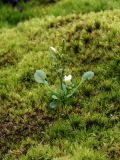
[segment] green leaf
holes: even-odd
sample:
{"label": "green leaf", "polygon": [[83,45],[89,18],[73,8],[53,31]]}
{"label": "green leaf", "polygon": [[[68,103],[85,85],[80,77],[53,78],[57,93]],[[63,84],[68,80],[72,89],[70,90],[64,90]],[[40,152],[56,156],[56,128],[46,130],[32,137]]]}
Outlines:
{"label": "green leaf", "polygon": [[45,79],[46,79],[46,75],[44,71],[40,70],[36,70],[35,75],[34,73],[34,77],[36,81],[36,82],[40,83],[44,83],[43,84],[47,82]]}
{"label": "green leaf", "polygon": [[52,101],[49,106],[51,109],[55,109],[57,106],[57,102],[56,101]]}
{"label": "green leaf", "polygon": [[62,83],[62,90],[65,91],[66,91],[66,84]]}
{"label": "green leaf", "polygon": [[72,93],[68,94],[67,97],[67,98],[71,98],[69,97],[73,96],[74,93],[78,91],[77,90],[76,88],[74,89],[73,89]]}
{"label": "green leaf", "polygon": [[57,99],[59,98],[55,95],[52,95],[52,99],[58,100]]}
{"label": "green leaf", "polygon": [[94,76],[94,72],[90,71],[86,72],[85,72],[82,77],[83,80],[89,80],[93,78]]}

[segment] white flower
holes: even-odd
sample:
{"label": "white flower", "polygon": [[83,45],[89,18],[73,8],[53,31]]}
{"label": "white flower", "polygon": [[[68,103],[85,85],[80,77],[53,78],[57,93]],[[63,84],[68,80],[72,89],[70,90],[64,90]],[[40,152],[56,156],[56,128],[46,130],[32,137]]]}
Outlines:
{"label": "white flower", "polygon": [[110,114],[110,117],[114,116],[112,115],[114,114]]}
{"label": "white flower", "polygon": [[72,75],[71,75],[66,76],[65,74],[64,79],[64,81],[69,82],[67,81],[71,81],[72,77]]}
{"label": "white flower", "polygon": [[51,51],[55,53],[58,51],[53,47],[50,47]]}

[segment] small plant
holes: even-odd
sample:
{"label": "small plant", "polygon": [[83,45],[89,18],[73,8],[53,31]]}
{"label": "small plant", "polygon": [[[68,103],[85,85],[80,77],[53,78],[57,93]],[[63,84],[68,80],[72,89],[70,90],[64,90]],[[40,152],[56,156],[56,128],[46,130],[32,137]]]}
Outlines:
{"label": "small plant", "polygon": [[63,42],[62,49],[62,50],[58,52],[54,47],[50,47],[51,53],[52,51],[52,56],[54,61],[53,64],[60,82],[60,86],[58,90],[57,88],[57,91],[52,89],[49,84],[47,80],[46,73],[42,70],[36,70],[34,77],[37,83],[44,84],[52,94],[51,99],[52,97],[52,100],[49,106],[51,107],[49,108],[55,109],[59,107],[63,107],[69,104],[70,100],[75,93],[76,93],[79,88],[84,82],[85,80],[89,80],[93,78],[94,76],[94,72],[90,71],[84,73],[81,79],[81,80],[77,86],[76,87],[72,81],[72,75],[64,75],[64,70],[65,72],[63,61],[63,54],[65,51],[64,47],[64,43]]}

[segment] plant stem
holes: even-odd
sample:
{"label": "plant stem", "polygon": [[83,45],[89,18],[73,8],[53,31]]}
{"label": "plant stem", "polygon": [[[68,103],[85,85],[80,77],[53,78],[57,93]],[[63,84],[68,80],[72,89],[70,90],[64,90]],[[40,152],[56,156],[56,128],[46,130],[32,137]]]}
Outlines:
{"label": "plant stem", "polygon": [[77,87],[74,89],[73,90],[70,94],[67,95],[67,98],[71,97],[77,90],[82,84],[84,81],[85,80],[81,80]]}
{"label": "plant stem", "polygon": [[58,95],[58,93],[51,89],[51,88],[46,81],[45,85],[53,94]]}

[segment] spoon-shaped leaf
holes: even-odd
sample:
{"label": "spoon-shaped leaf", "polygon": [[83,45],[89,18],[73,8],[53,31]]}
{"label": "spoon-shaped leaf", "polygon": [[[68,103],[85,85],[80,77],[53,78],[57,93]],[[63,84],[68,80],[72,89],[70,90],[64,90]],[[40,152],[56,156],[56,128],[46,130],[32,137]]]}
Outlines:
{"label": "spoon-shaped leaf", "polygon": [[45,78],[46,80],[46,75],[44,71],[40,70],[36,70],[35,75],[34,73],[34,77],[36,81],[36,82],[40,83],[44,83],[43,84],[46,82]]}
{"label": "spoon-shaped leaf", "polygon": [[83,80],[89,80],[93,78],[94,76],[94,72],[90,71],[86,72],[85,72],[82,77]]}
{"label": "spoon-shaped leaf", "polygon": [[51,109],[55,109],[57,106],[57,102],[56,101],[52,101],[49,106]]}
{"label": "spoon-shaped leaf", "polygon": [[59,98],[55,95],[52,95],[52,99],[57,100]]}
{"label": "spoon-shaped leaf", "polygon": [[66,91],[66,84],[62,83],[62,90],[65,91]]}

